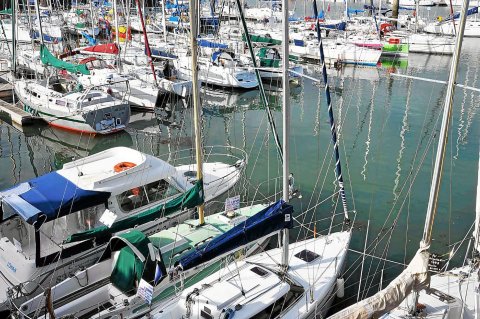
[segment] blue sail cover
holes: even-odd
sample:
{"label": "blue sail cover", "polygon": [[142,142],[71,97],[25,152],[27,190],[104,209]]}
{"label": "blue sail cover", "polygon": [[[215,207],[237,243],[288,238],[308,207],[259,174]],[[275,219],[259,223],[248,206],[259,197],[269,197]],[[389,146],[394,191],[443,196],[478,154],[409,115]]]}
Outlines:
{"label": "blue sail cover", "polygon": [[203,39],[198,39],[198,40],[197,44],[202,47],[217,48],[221,49],[225,49],[228,48],[228,45],[220,43],[213,42]]}
{"label": "blue sail cover", "polygon": [[253,242],[276,231],[287,228],[293,228],[292,214],[293,212],[293,207],[280,200],[266,208],[249,218],[245,221],[237,225],[225,233],[217,237],[184,256],[178,262],[184,271],[195,267],[201,264],[211,260],[226,253],[231,252],[242,246]]}
{"label": "blue sail cover", "polygon": [[[478,13],[478,6],[476,7],[470,8],[467,12],[467,16]],[[460,19],[460,14],[462,13],[458,12],[452,16],[445,19],[444,21],[448,21],[454,19]]]}
{"label": "blue sail cover", "polygon": [[[168,52],[163,51],[159,49],[154,48],[150,48],[151,50],[151,55],[154,57],[165,58],[174,59],[178,58],[176,55],[168,53]],[[146,53],[146,48],[145,50],[145,55]]]}
{"label": "blue sail cover", "polygon": [[329,29],[333,29],[343,31],[345,31],[346,27],[346,22],[339,22],[341,23],[331,24],[320,24],[320,28]]}
{"label": "blue sail cover", "polygon": [[103,192],[86,190],[82,189],[61,175],[56,172],[52,172],[45,175],[38,177],[9,189],[5,191],[0,192],[0,198],[3,205],[7,204],[17,214],[30,224],[35,223],[41,215],[46,215],[46,222],[57,218],[86,208],[95,206],[106,202],[110,196],[110,192]]}
{"label": "blue sail cover", "polygon": [[81,33],[84,38],[88,41],[88,44],[92,46],[97,44],[97,41],[91,36],[87,33],[83,31],[82,33]]}

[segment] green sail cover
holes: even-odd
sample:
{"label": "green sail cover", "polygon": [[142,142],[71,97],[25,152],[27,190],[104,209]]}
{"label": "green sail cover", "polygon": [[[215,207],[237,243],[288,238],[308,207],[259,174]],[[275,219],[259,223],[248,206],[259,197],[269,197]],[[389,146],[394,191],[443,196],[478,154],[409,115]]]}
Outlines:
{"label": "green sail cover", "polygon": [[[250,35],[250,39],[252,42],[263,43],[271,44],[276,45],[281,45],[282,41],[273,39],[274,38],[268,37],[264,37],[256,35]],[[242,39],[245,43],[246,42],[246,38],[244,34],[242,35]]]}
{"label": "green sail cover", "polygon": [[40,50],[40,54],[42,63],[48,66],[52,66],[56,68],[66,70],[72,73],[80,73],[86,75],[91,75],[85,64],[77,65],[72,64],[61,60],[52,55],[49,51],[45,45],[41,45]]}
{"label": "green sail cover", "polygon": [[[139,283],[142,277],[144,268],[144,264],[135,254],[130,247],[127,246],[121,249],[119,253],[114,267],[111,273],[110,279],[113,285],[126,294],[134,292],[136,282]],[[119,235],[119,236],[125,239],[138,249],[146,260],[150,260],[148,245],[150,241],[144,234],[135,230]]]}
{"label": "green sail cover", "polygon": [[192,208],[204,202],[203,189],[203,182],[200,180],[189,190],[185,194],[170,201],[165,204],[137,214],[113,223],[111,227],[101,226],[82,232],[71,235],[66,239],[66,243],[76,242],[92,238],[103,239],[110,237],[112,234],[138,226],[154,220],[163,216],[169,215],[179,210]]}
{"label": "green sail cover", "polygon": [[0,10],[0,14],[11,15],[12,15],[12,10],[11,8],[9,9]]}

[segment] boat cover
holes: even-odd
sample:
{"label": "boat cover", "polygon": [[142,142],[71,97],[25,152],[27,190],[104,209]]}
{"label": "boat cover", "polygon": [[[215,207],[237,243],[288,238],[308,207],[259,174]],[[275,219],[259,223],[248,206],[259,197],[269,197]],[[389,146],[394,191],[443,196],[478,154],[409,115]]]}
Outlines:
{"label": "boat cover", "polygon": [[198,39],[198,40],[197,44],[202,47],[215,48],[224,49],[228,48],[228,45],[220,43],[210,41],[203,39]]}
{"label": "boat cover", "polygon": [[90,45],[96,45],[97,43],[97,42],[94,37],[90,36],[88,33],[83,31],[82,33],[81,31],[82,36],[87,40]]}
{"label": "boat cover", "polygon": [[111,227],[103,226],[96,227],[89,230],[71,235],[66,240],[67,243],[80,241],[92,238],[108,238],[114,233],[132,228],[136,226],[141,225],[154,220],[173,213],[182,209],[190,209],[204,202],[203,189],[203,183],[201,180],[196,182],[196,184],[182,196],[180,196],[164,204],[159,207],[155,207],[149,210],[133,215],[121,220],[114,222]]}
{"label": "boat cover", "polygon": [[235,250],[242,246],[249,244],[276,231],[287,228],[293,228],[293,223],[292,219],[293,207],[287,204],[282,200],[280,200],[264,209],[226,232],[194,250],[183,257],[177,262],[184,271],[195,267],[222,255]]}
{"label": "boat cover", "polygon": [[427,251],[419,249],[416,254],[405,270],[398,276],[384,289],[378,292],[374,295],[344,309],[327,318],[330,319],[338,319],[347,318],[351,319],[374,318],[378,318],[399,306],[404,299],[413,291],[417,292],[429,286],[430,278],[428,268],[428,263],[429,255]]}
{"label": "boat cover", "polygon": [[86,208],[95,206],[106,202],[110,196],[110,192],[102,192],[82,189],[72,182],[56,172],[52,172],[23,183],[0,193],[0,198],[3,205],[8,205],[12,210],[29,224],[34,224],[42,214],[46,216],[46,222]]}
{"label": "boat cover", "polygon": [[119,54],[119,50],[118,46],[114,43],[107,43],[105,44],[101,44],[88,47],[81,49],[81,51],[83,51],[93,53],[98,53],[115,55]]}
{"label": "boat cover", "polygon": [[169,53],[159,49],[154,48],[150,48],[151,50],[151,55],[154,57],[164,58],[175,59],[179,57],[177,56]]}
{"label": "boat cover", "polygon": [[[478,7],[479,6],[468,9],[467,14],[467,16],[478,13]],[[454,19],[460,19],[460,14],[462,13],[458,12],[452,16],[445,19],[444,22]]]}
{"label": "boat cover", "polygon": [[45,45],[41,45],[40,50],[40,54],[42,63],[48,66],[52,66],[59,69],[63,69],[68,71],[72,73],[81,73],[85,75],[89,75],[90,73],[86,65],[75,65],[58,59],[50,53]]}
{"label": "boat cover", "polygon": [[[270,37],[266,37],[257,35],[249,35],[251,42],[262,43],[270,44],[275,45],[281,45],[282,41],[281,40],[277,40]],[[246,42],[246,38],[244,34],[242,36],[242,41]]]}
{"label": "boat cover", "polygon": [[151,241],[141,232],[136,230],[132,230],[128,232],[112,238],[107,248],[108,252],[120,250],[113,269],[111,273],[110,280],[112,284],[123,292],[126,293],[132,292],[135,288],[135,282],[139,283],[142,278],[143,271],[145,266],[145,261],[151,260],[148,245]]}

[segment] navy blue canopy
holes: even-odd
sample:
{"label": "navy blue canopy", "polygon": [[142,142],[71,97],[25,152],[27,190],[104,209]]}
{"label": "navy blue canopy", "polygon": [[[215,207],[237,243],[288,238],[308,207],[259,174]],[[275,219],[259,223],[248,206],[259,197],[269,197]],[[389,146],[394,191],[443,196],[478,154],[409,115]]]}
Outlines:
{"label": "navy blue canopy", "polygon": [[197,43],[199,46],[213,48],[225,49],[228,48],[228,45],[220,43],[213,42],[203,39],[198,39],[198,41]]}
{"label": "navy blue canopy", "polygon": [[[159,49],[153,48],[151,48],[151,54],[153,57],[166,58],[174,59],[178,58],[176,55],[172,54],[169,53]],[[145,52],[146,54],[146,50],[145,48]]]}
{"label": "navy blue canopy", "polygon": [[[467,16],[478,13],[478,7],[475,7],[468,9],[467,14]],[[452,19],[459,19],[461,13],[459,12],[456,13],[452,16],[454,17],[449,17],[444,20],[447,21],[448,21]]]}
{"label": "navy blue canopy", "polygon": [[110,196],[110,192],[103,192],[87,190],[82,189],[61,175],[56,172],[52,172],[45,175],[38,177],[9,189],[0,193],[0,198],[3,205],[8,205],[13,211],[27,222],[33,224],[38,220],[41,215],[45,215],[47,221],[53,220],[57,218],[86,208],[95,206],[106,202]]}
{"label": "navy blue canopy", "polygon": [[236,249],[242,246],[253,242],[276,231],[287,228],[293,228],[292,214],[293,212],[293,207],[287,204],[282,200],[280,200],[264,209],[231,229],[225,233],[217,237],[184,256],[177,263],[185,270],[190,269]]}

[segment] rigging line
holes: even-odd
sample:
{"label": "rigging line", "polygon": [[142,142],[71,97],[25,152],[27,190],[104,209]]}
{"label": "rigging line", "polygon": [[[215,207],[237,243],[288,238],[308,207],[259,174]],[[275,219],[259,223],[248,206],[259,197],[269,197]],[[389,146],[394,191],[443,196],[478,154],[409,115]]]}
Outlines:
{"label": "rigging line", "polygon": [[[435,83],[443,84],[447,84],[447,81],[439,80],[432,79],[414,76],[404,74],[394,73],[390,73],[391,76],[398,77],[410,78],[413,79],[418,80]],[[455,86],[468,90],[471,90],[476,92],[480,92],[480,88],[472,87],[473,86],[468,86],[464,84],[455,84]]]}
{"label": "rigging line", "polygon": [[[337,135],[332,106],[328,81],[322,40],[320,26],[318,19],[316,19],[317,36],[319,43],[323,77],[328,108],[331,130],[332,137],[332,141],[334,145],[334,152],[336,164],[336,172],[338,185],[340,189],[340,194],[344,211],[345,216],[345,220],[348,224],[349,220],[348,211],[341,167],[340,157],[339,155],[338,146]],[[313,4],[314,16],[317,17],[318,15],[317,3],[316,0],[313,0]]]}
{"label": "rigging line", "polygon": [[[273,133],[278,154],[283,163],[283,151],[278,134],[277,133],[276,127],[272,112],[269,106],[268,102],[263,86],[259,70],[255,68],[255,73],[257,78],[261,99],[267,112],[269,123]],[[254,68],[258,66],[257,65],[249,33],[244,16],[242,6],[240,0],[236,0],[237,8],[241,19],[246,42],[248,47]]]}

